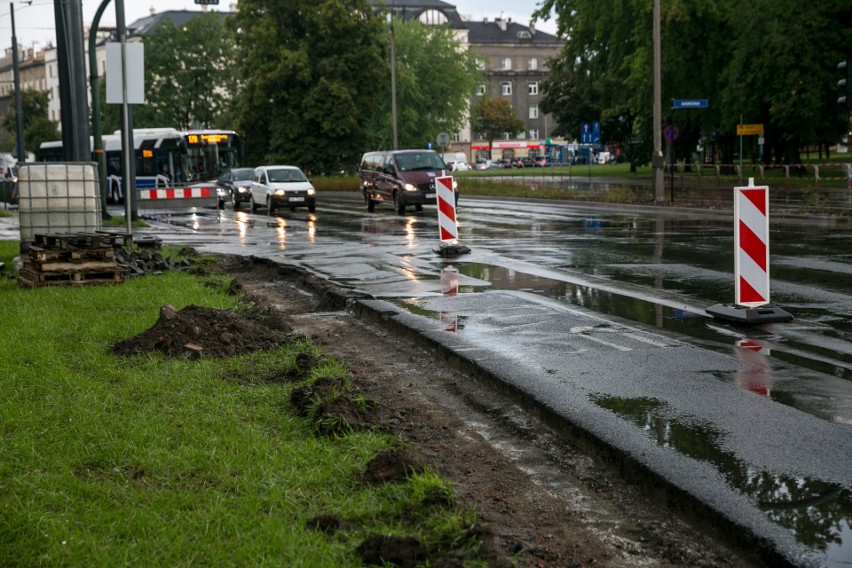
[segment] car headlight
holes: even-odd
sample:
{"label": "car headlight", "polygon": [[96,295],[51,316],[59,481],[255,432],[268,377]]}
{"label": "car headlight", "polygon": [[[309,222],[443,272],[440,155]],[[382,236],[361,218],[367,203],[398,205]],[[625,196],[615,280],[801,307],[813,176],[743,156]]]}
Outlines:
{"label": "car headlight", "polygon": [[281,189],[277,189],[274,191],[274,195],[279,196],[283,196],[286,194],[285,190]]}
{"label": "car headlight", "polygon": [[315,189],[312,187],[307,190],[307,194],[308,196],[312,196],[315,195]]}
{"label": "car headlight", "polygon": [[244,187],[240,187],[236,190],[240,193],[245,193],[249,190],[248,189]]}
{"label": "car headlight", "polygon": [[411,192],[417,191],[418,190],[416,186],[410,183],[406,183],[403,187],[404,191]]}

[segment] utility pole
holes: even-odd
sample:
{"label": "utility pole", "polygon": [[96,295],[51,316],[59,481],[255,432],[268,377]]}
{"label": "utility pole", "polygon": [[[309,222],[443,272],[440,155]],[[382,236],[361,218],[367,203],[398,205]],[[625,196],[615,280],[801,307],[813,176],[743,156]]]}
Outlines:
{"label": "utility pole", "polygon": [[54,7],[57,42],[57,60],[59,72],[62,136],[64,157],[66,161],[78,162],[91,161],[91,152],[88,126],[89,122],[83,36],[82,11],[82,0],[54,0]]}
{"label": "utility pole", "polygon": [[397,122],[396,91],[396,68],[395,45],[393,21],[392,13],[388,13],[387,18],[390,30],[390,43],[391,65],[391,91],[392,99],[391,103],[392,119],[393,141],[393,150],[398,149],[398,127]]}
{"label": "utility pole", "polygon": [[97,36],[100,20],[110,0],[102,0],[96,12],[90,28],[89,45],[90,90],[92,105],[92,128],[94,148],[93,149],[98,165],[101,193],[101,199],[102,218],[106,220],[112,218],[107,209],[107,195],[108,187],[107,183],[106,160],[103,143],[100,118],[101,114],[101,105],[99,95],[99,76],[97,66],[97,54],[96,50]]}
{"label": "utility pole", "polygon": [[126,33],[124,7],[124,0],[116,0],[116,15],[117,33],[121,48],[121,72],[122,94],[121,117],[122,147],[122,168],[127,229],[128,234],[132,234],[132,221],[139,219],[136,200],[135,165],[135,154],[131,108],[128,102],[126,45]]}
{"label": "utility pole", "polygon": [[16,34],[16,29],[14,11],[14,3],[10,2],[10,6],[12,30],[13,77],[14,83],[16,111],[17,158],[19,162],[26,162],[26,157],[23,122],[24,120],[22,102],[18,53],[18,44]]}
{"label": "utility pole", "polygon": [[663,165],[661,121],[662,121],[661,96],[661,59],[660,36],[660,0],[654,0],[653,11],[653,130],[652,180],[654,189],[655,202],[662,204],[665,200],[665,187]]}

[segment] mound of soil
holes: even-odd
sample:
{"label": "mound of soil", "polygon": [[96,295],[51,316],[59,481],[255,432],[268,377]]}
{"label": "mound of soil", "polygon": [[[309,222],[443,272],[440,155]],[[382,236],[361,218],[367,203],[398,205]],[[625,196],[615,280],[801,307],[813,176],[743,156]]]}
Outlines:
{"label": "mound of soil", "polygon": [[149,329],[133,337],[121,341],[114,345],[113,352],[120,356],[130,356],[159,353],[172,357],[228,357],[276,347],[288,341],[290,327],[279,317],[261,312],[253,313],[219,309],[190,305],[179,311],[171,305],[161,307],[159,320]]}

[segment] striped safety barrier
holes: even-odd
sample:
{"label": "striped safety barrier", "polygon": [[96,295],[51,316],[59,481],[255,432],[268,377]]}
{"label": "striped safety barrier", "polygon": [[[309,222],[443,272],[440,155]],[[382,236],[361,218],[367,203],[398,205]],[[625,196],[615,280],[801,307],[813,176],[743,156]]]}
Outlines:
{"label": "striped safety barrier", "polygon": [[139,190],[139,200],[152,199],[180,199],[203,198],[208,198],[215,195],[215,188],[209,187],[188,187],[184,188],[167,188],[145,189]]}
{"label": "striped safety barrier", "polygon": [[136,191],[138,196],[137,205],[140,210],[165,210],[214,207],[218,206],[218,195],[215,186],[199,185],[178,188],[170,187],[140,188]]}
{"label": "striped safety barrier", "polygon": [[768,207],[769,203],[768,186],[754,186],[754,179],[749,177],[749,186],[735,188],[735,242],[736,246],[735,263],[735,303],[740,306],[749,307],[758,307],[769,303],[769,244]]}
{"label": "striped safety barrier", "polygon": [[436,177],[435,184],[437,195],[437,204],[440,238],[441,242],[446,243],[454,242],[458,240],[458,232],[456,215],[455,198],[453,187],[453,176]]}

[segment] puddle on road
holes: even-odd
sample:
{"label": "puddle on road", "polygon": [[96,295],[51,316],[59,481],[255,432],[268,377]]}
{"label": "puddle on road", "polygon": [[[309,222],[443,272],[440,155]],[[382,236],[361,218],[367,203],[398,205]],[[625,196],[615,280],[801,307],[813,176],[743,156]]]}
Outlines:
{"label": "puddle on road", "polygon": [[[614,294],[604,290],[522,272],[499,266],[480,263],[459,263],[454,266],[461,275],[492,283],[490,288],[479,287],[469,291],[501,290],[523,291],[544,296],[600,313],[633,321],[697,339],[698,345],[710,350],[743,359],[742,334],[736,330],[727,330],[728,326],[704,315],[678,309],[626,295]],[[776,388],[759,393],[781,403],[829,420],[837,420],[842,413],[830,405],[826,409],[818,405],[812,397],[804,398],[784,390],[796,388],[792,383],[773,381],[773,365],[786,364],[842,378],[849,378],[850,370],[832,364],[831,360],[842,361],[844,356],[831,350],[787,341],[772,351],[772,356],[778,363],[771,364],[764,358],[760,363],[765,381],[776,384]],[[732,380],[740,387],[757,392],[753,381]],[[468,291],[461,286],[459,292]]]}
{"label": "puddle on road", "polygon": [[720,444],[721,434],[707,425],[669,417],[666,403],[652,398],[624,398],[593,395],[591,399],[597,405],[636,425],[660,446],[672,449],[692,458],[712,464],[722,475],[728,484],[757,503],[759,508],[774,522],[792,531],[799,542],[810,548],[825,554],[828,564],[838,566],[852,563],[852,492],[837,485],[812,479],[773,475],[769,472],[755,470],[722,449]]}

